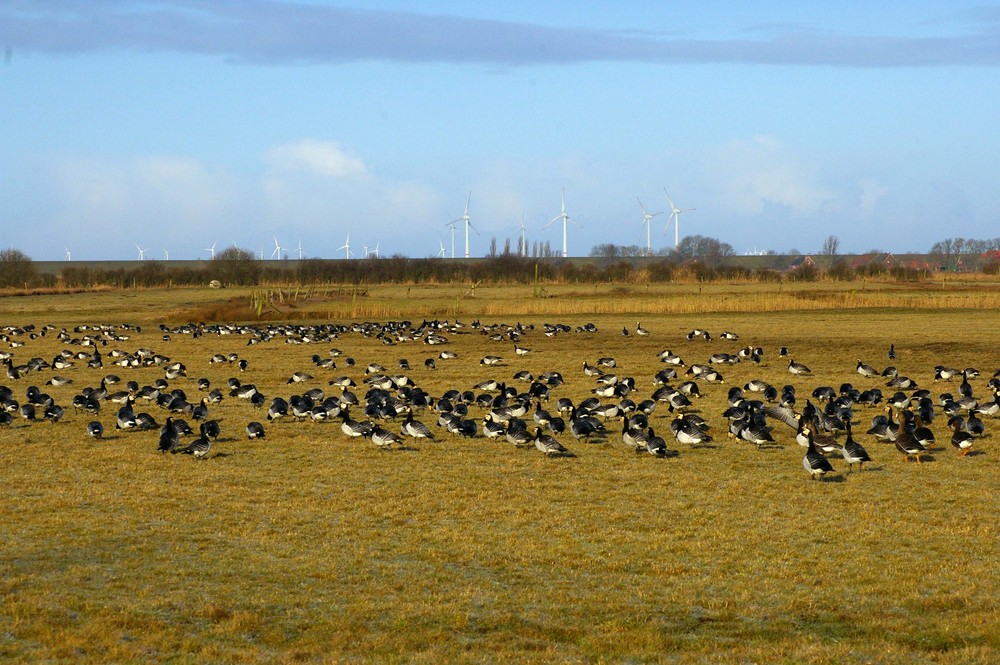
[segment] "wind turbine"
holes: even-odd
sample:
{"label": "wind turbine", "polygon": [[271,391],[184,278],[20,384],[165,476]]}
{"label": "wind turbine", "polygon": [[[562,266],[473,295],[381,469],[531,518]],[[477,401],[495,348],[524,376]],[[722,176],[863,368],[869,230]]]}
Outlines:
{"label": "wind turbine", "polygon": [[215,255],[215,250],[217,243],[217,241],[212,243],[214,244],[209,248],[205,248],[204,252],[205,251],[210,252],[211,257],[214,261]]}
{"label": "wind turbine", "polygon": [[379,249],[380,241],[377,241],[377,243],[375,247],[370,253],[372,256],[373,254],[375,258],[380,258],[379,251]]}
{"label": "wind turbine", "polygon": [[446,226],[450,227],[451,235],[451,258],[455,258],[455,225],[457,222],[457,220],[452,222],[447,223]]}
{"label": "wind turbine", "polygon": [[[465,226],[465,258],[470,258],[469,243],[469,231],[470,227],[479,234],[478,230],[471,224],[471,219],[468,213],[471,200],[471,191],[470,191],[463,215],[449,223],[449,224],[453,225],[459,222],[463,222]],[[454,231],[454,226],[451,227]]]}
{"label": "wind turbine", "polygon": [[526,243],[525,230],[524,216],[522,213],[522,219],[520,228],[521,232],[521,239],[520,256],[527,256],[527,247]]}
{"label": "wind turbine", "polygon": [[144,249],[140,247],[136,243],[136,247],[138,251],[138,260],[141,261],[145,260],[144,255],[145,251],[148,251],[148,248]]}
{"label": "wind turbine", "polygon": [[298,256],[298,258],[300,261],[303,257],[303,249],[300,241],[299,240],[297,250]]}
{"label": "wind turbine", "polygon": [[71,251],[66,247],[64,247],[64,248],[66,252],[66,261],[70,261],[72,260],[71,255]]}
{"label": "wind turbine", "polygon": [[272,252],[271,259],[275,259],[277,257],[279,260],[281,257],[281,251],[282,249],[279,244],[276,237],[274,237],[275,247],[274,251]]}
{"label": "wind turbine", "polygon": [[439,241],[440,245],[440,250],[438,256],[437,254],[437,258],[444,258],[446,255],[446,249],[443,243]]}
{"label": "wind turbine", "polygon": [[638,196],[637,199],[643,214],[643,222],[646,226],[647,234],[647,256],[652,256],[651,247],[650,230],[652,218],[661,214],[664,212],[649,213],[645,208]]}
{"label": "wind turbine", "polygon": [[169,261],[169,251],[165,248],[163,248],[164,258],[165,261]]}
{"label": "wind turbine", "polygon": [[344,245],[338,248],[338,251],[342,249],[345,250],[345,258],[350,259],[351,255],[349,240],[349,233]]}
{"label": "wind turbine", "polygon": [[695,210],[694,208],[684,209],[680,209],[675,205],[664,187],[664,191],[667,199],[671,207],[671,213],[668,221],[667,228],[669,228],[670,220],[671,218],[673,220],[675,231],[675,243],[674,248],[676,249],[679,244],[679,217],[681,213]]}
{"label": "wind turbine", "polygon": [[562,194],[562,200],[561,213],[548,222],[543,228],[546,228],[557,221],[562,220],[563,234],[563,245],[562,254],[563,258],[567,258],[567,222],[571,222],[579,226],[566,212],[565,197],[565,190],[563,187]]}

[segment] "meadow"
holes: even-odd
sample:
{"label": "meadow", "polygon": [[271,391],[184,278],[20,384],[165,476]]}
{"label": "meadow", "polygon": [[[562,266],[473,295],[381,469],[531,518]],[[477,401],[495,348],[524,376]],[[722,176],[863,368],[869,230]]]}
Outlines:
{"label": "meadow", "polygon": [[[797,387],[800,406],[817,386],[885,387],[885,379],[865,379],[854,371],[858,358],[883,369],[890,343],[899,354],[893,364],[933,394],[958,391],[958,381],[934,382],[934,366],[976,367],[975,395],[988,399],[987,382],[1000,367],[997,281],[952,278],[918,283],[866,282],[483,286],[457,285],[313,288],[123,290],[0,298],[0,326],[56,326],[44,336],[7,335],[15,362],[86,349],[57,340],[59,328],[125,322],[142,328],[103,348],[105,367],[36,371],[16,380],[0,379],[22,403],[28,385],[37,385],[66,408],[60,422],[28,422],[18,417],[0,429],[0,658],[5,662],[629,662],[992,663],[1000,660],[998,547],[1000,419],[986,418],[986,434],[964,458],[952,450],[941,409],[931,425],[939,444],[918,464],[864,433],[881,407],[855,407],[855,434],[874,459],[860,472],[831,455],[835,472],[821,482],[809,479],[792,429],[774,424],[775,447],[761,449],[726,437],[726,392],[753,379]],[[196,378],[223,388],[230,376],[255,385],[270,399],[316,388],[339,395],[327,381],[344,374],[356,380],[359,398],[369,362],[406,375],[434,396],[494,377],[524,390],[514,373],[557,371],[566,379],[551,398],[589,398],[596,384],[581,368],[603,356],[617,359],[616,375],[636,378],[635,401],[651,395],[660,351],[670,348],[690,365],[749,345],[764,348],[763,362],[720,366],[725,384],[703,384],[693,409],[712,425],[713,445],[695,448],[673,441],[666,405],[659,405],[650,422],[677,454],[663,459],[626,449],[613,419],[608,438],[589,443],[558,435],[573,455],[554,458],[498,440],[457,438],[436,427],[432,410],[417,413],[439,437],[388,451],[342,433],[338,422],[264,421],[264,413],[229,395],[209,411],[223,429],[206,460],[157,452],[157,432],[115,431],[115,404],[101,409],[105,438],[92,440],[84,431],[92,416],[72,411],[72,396],[111,372],[144,385],[163,377],[163,367],[115,368],[107,352],[147,347],[187,365],[187,376],[169,383],[200,399]],[[247,334],[168,334],[160,330],[191,322],[242,322],[259,327],[432,318],[463,323],[442,347],[411,341],[389,344],[349,331],[334,341],[290,344],[283,335],[249,346]],[[518,357],[511,341],[491,341],[474,322],[535,325],[518,343],[532,351]],[[597,333],[542,334],[544,323],[596,324]],[[809,377],[789,375],[781,347],[813,370]],[[341,348],[337,369],[317,369],[309,359]],[[248,442],[243,428],[250,419],[265,422],[266,439]],[[208,363],[216,353],[237,354],[249,367]],[[711,331],[712,341],[685,338],[694,327]],[[300,385],[286,382],[299,369],[316,377]],[[69,386],[44,385],[56,373],[73,379]],[[486,354],[503,356],[499,367],[479,364]],[[139,401],[162,424],[168,413]],[[437,358],[442,348],[459,354],[452,360]],[[634,335],[638,322],[651,334]]]}

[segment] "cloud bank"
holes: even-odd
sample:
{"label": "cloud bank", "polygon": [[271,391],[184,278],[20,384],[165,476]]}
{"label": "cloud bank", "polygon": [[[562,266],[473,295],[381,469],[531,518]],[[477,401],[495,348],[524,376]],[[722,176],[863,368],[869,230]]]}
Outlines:
{"label": "cloud bank", "polygon": [[277,65],[301,63],[345,63],[371,61],[462,63],[509,67],[611,61],[675,64],[719,63],[856,67],[913,67],[943,65],[997,66],[1000,62],[1000,11],[987,9],[954,15],[949,23],[967,26],[963,33],[937,37],[838,34],[796,26],[776,27],[754,39],[691,39],[637,32],[622,32],[398,11],[357,9],[272,0],[217,1],[213,0],[46,0],[8,0],[0,5],[0,45],[10,49],[52,53],[67,53],[117,49],[158,52],[177,52],[222,57],[239,62]]}

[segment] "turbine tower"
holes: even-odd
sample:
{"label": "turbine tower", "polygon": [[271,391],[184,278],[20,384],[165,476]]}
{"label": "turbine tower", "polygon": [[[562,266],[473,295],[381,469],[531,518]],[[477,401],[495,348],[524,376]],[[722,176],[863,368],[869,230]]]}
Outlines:
{"label": "turbine tower", "polygon": [[165,261],[169,261],[169,253],[168,249],[164,248],[163,247],[164,259]]}
{"label": "turbine tower", "polygon": [[303,249],[300,241],[299,240],[297,249],[298,257],[299,260],[302,260],[303,256]]}
{"label": "turbine tower", "polygon": [[661,214],[664,212],[649,213],[645,208],[638,196],[637,195],[637,200],[642,211],[643,215],[643,223],[646,227],[647,243],[647,249],[646,256],[652,256],[651,245],[650,230],[652,218]]}
{"label": "turbine tower", "polygon": [[345,250],[345,259],[351,259],[351,253],[349,241],[349,234],[348,234],[344,245],[338,248],[338,251],[342,249]]}
{"label": "turbine tower", "polygon": [[271,260],[276,258],[281,259],[281,251],[282,249],[279,244],[276,237],[274,237],[275,248],[271,256]]}
{"label": "turbine tower", "polygon": [[[470,191],[463,215],[449,223],[449,224],[453,225],[459,222],[463,222],[465,226],[465,258],[470,258],[469,243],[469,232],[470,226],[478,235],[478,231],[471,223],[471,219],[468,213],[471,200],[471,191]],[[451,227],[454,231],[454,226]]]}
{"label": "turbine tower", "polygon": [[440,250],[437,256],[437,258],[444,258],[446,255],[446,249],[443,243],[439,241],[440,246]]}
{"label": "turbine tower", "polygon": [[147,252],[149,248],[141,248],[137,243],[136,247],[138,251],[138,260],[140,261],[144,261],[145,259],[144,255],[146,250]]}
{"label": "turbine tower", "polygon": [[695,210],[694,208],[680,209],[675,205],[664,187],[664,191],[671,208],[671,213],[668,222],[667,228],[669,228],[670,220],[673,220],[675,231],[675,243],[674,248],[677,249],[679,242],[679,217],[681,213]]}
{"label": "turbine tower", "polygon": [[205,248],[204,252],[205,251],[210,252],[211,257],[214,261],[215,255],[215,250],[217,243],[217,241],[212,243],[214,244],[209,248]]}
{"label": "turbine tower", "polygon": [[527,251],[526,238],[525,233],[526,229],[524,221],[524,216],[522,213],[522,219],[520,228],[521,234],[521,239],[520,256],[527,256]]}
{"label": "turbine tower", "polygon": [[66,261],[70,261],[72,260],[71,256],[71,252],[68,247],[64,247],[64,248],[66,252]]}
{"label": "turbine tower", "polygon": [[562,254],[563,258],[567,258],[567,222],[571,222],[579,226],[566,212],[565,197],[565,190],[563,187],[562,194],[562,198],[561,213],[548,222],[543,228],[546,228],[557,221],[562,220],[563,234],[563,243]]}

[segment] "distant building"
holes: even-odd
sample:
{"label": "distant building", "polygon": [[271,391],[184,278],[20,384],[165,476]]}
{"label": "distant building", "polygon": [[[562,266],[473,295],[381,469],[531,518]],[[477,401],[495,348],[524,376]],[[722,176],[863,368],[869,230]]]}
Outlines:
{"label": "distant building", "polygon": [[793,259],[786,269],[790,272],[794,272],[806,268],[816,268],[816,262],[811,255],[800,255]]}

